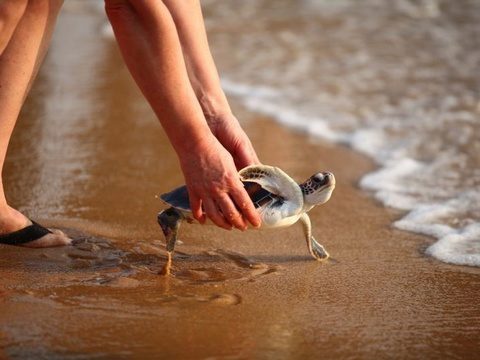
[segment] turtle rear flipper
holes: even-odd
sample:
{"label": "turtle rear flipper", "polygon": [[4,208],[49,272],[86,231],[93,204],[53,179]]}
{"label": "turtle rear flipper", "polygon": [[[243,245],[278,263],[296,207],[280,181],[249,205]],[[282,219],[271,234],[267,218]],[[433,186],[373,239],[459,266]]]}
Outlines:
{"label": "turtle rear flipper", "polygon": [[172,254],[174,250],[177,239],[178,230],[183,219],[182,213],[174,208],[170,208],[158,213],[157,220],[164,234],[166,240],[167,260],[164,266],[160,272],[160,274],[167,276],[170,275],[170,271],[172,262]]}
{"label": "turtle rear flipper", "polygon": [[174,208],[170,208],[158,213],[157,220],[161,228],[166,240],[166,250],[170,253],[174,251],[175,245],[177,238],[178,231],[180,224],[183,219],[182,213]]}

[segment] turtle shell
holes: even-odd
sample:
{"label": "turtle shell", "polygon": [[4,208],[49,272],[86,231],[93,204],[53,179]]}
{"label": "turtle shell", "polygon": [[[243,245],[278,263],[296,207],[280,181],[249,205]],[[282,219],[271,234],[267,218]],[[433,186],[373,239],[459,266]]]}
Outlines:
{"label": "turtle shell", "polygon": [[161,200],[167,204],[177,209],[185,211],[191,211],[188,193],[187,187],[185,185],[179,187],[175,189],[170,192],[160,195]]}
{"label": "turtle shell", "polygon": [[255,207],[258,208],[268,204],[270,202],[281,199],[281,197],[272,193],[265,189],[259,184],[254,182],[244,181],[243,183],[245,188]]}
{"label": "turtle shell", "polygon": [[[281,199],[280,197],[268,191],[261,186],[257,183],[248,181],[243,182],[245,188],[255,207],[256,208],[261,207],[267,204],[272,201]],[[161,195],[160,197],[162,201],[171,206],[177,209],[185,211],[191,211],[188,192],[186,186],[180,186],[172,191]]]}

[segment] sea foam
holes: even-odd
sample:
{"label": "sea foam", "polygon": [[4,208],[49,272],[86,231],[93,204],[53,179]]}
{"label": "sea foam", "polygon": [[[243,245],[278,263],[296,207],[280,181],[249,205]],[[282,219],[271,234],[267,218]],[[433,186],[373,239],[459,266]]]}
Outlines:
{"label": "sea foam", "polygon": [[268,115],[283,125],[319,138],[346,145],[374,159],[378,166],[377,170],[363,177],[359,185],[385,205],[405,211],[405,216],[394,223],[395,227],[435,237],[438,241],[427,250],[427,254],[442,261],[465,265],[480,266],[480,250],[478,228],[480,221],[480,115],[478,62],[480,49],[471,45],[477,42],[480,14],[474,4],[466,2],[461,7],[450,5],[434,7],[404,1],[384,2],[375,0],[309,1],[285,1],[279,6],[272,6],[270,0],[244,0],[241,7],[216,0],[211,0],[205,4],[208,16],[209,38],[222,74],[226,76],[223,82],[226,91],[242,100],[248,109]]}
{"label": "sea foam", "polygon": [[[426,254],[444,262],[462,265],[480,266],[480,224],[468,217],[463,222],[458,220],[461,215],[475,210],[476,203],[480,203],[480,191],[472,190],[457,194],[443,194],[446,198],[441,197],[441,201],[433,201],[428,196],[419,196],[423,188],[411,180],[419,174],[428,174],[435,166],[435,160],[429,163],[420,161],[407,156],[407,152],[402,149],[402,144],[396,144],[379,128],[367,127],[348,132],[339,132],[332,129],[328,120],[298,113],[284,100],[287,95],[279,90],[265,86],[258,86],[236,83],[228,79],[222,79],[222,85],[226,92],[243,100],[244,105],[250,110],[267,115],[282,124],[292,128],[323,139],[344,144],[375,159],[379,166],[377,170],[364,176],[360,182],[360,187],[373,192],[375,198],[387,206],[407,211],[405,216],[393,224],[397,228],[433,237],[438,241],[426,249]],[[455,224],[446,224],[451,221]],[[437,161],[443,161],[441,157]]]}

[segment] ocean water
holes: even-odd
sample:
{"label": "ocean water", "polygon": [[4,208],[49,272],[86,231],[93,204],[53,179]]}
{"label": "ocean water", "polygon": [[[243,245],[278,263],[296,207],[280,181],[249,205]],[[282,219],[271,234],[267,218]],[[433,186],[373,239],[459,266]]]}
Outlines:
{"label": "ocean water", "polygon": [[445,1],[319,0],[245,0],[241,2],[209,0],[202,2],[212,49],[222,73],[224,89],[232,96],[236,96],[250,109],[270,116],[282,124],[323,139],[344,144],[373,158],[378,165],[378,170],[363,177],[359,184],[385,205],[405,211],[405,215],[393,224],[397,228],[431,236],[437,239],[425,252],[442,261],[461,265],[480,266],[480,29],[480,1]]}

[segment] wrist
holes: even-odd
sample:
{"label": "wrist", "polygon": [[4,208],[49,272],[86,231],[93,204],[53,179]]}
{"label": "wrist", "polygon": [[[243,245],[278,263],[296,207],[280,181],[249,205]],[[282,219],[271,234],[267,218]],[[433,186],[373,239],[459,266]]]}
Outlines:
{"label": "wrist", "polygon": [[232,112],[230,106],[226,97],[222,90],[215,92],[206,92],[202,91],[197,93],[197,98],[207,122],[210,126],[212,122],[216,122],[219,119],[231,114]]}
{"label": "wrist", "polygon": [[181,164],[189,162],[192,158],[196,158],[200,154],[204,152],[210,145],[215,139],[211,132],[207,127],[207,131],[200,134],[183,134],[178,141],[172,141],[173,146]]}

